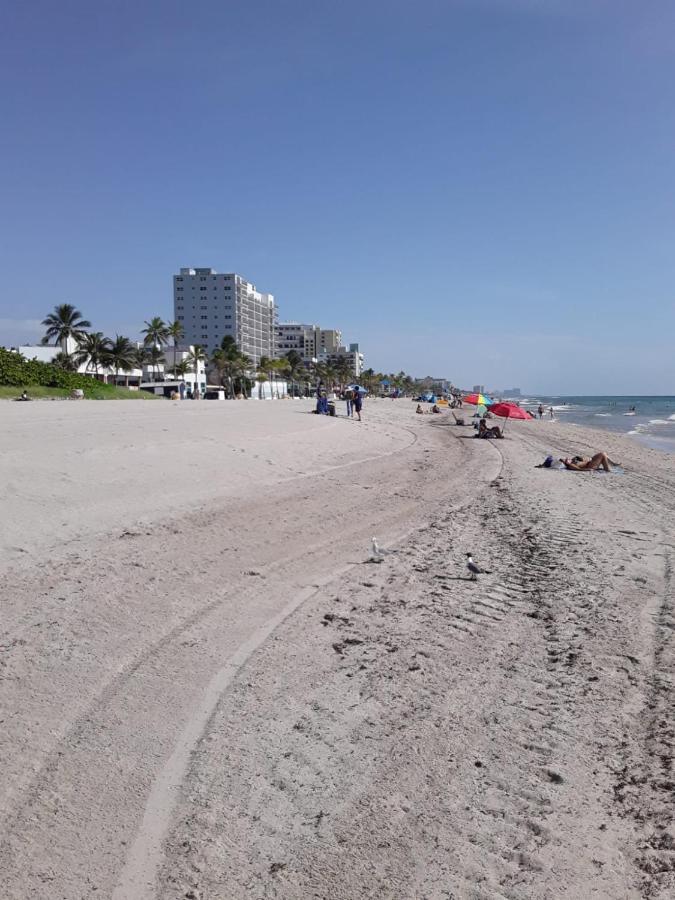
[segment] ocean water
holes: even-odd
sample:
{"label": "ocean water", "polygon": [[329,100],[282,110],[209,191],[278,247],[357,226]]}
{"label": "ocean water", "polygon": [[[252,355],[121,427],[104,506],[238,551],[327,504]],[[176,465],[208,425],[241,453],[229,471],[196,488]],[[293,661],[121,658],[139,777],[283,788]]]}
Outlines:
{"label": "ocean water", "polygon": [[[534,396],[519,399],[522,406],[535,412],[540,403],[547,409],[543,420],[549,419],[549,407],[553,407],[555,419],[560,422],[567,422],[622,433],[646,445],[675,454],[675,396]],[[636,407],[634,415],[626,415],[632,407]]]}

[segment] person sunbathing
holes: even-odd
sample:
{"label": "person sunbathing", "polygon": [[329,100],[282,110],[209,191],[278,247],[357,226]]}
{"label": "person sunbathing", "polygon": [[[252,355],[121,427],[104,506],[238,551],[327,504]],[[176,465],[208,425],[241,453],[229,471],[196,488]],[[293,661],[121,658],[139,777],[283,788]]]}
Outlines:
{"label": "person sunbathing", "polygon": [[419,403],[418,404],[416,409],[416,413],[419,414],[424,414],[425,411],[424,411]]}
{"label": "person sunbathing", "polygon": [[580,456],[576,456],[570,459],[560,459],[566,469],[577,471],[591,471],[601,468],[606,472],[610,472],[610,466],[618,466],[619,464],[611,460],[606,452],[599,452],[590,458],[585,458]]}
{"label": "person sunbathing", "polygon": [[477,437],[482,438],[491,439],[495,438],[499,439],[503,437],[501,429],[497,426],[488,427],[484,419],[481,419],[479,425]]}

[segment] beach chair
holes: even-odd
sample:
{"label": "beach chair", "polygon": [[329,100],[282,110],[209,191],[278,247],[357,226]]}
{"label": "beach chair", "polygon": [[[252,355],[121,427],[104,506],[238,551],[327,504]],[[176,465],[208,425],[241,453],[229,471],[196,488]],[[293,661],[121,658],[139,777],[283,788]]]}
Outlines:
{"label": "beach chair", "polygon": [[459,417],[453,412],[452,414],[456,425],[463,426],[465,425],[465,421],[463,417]]}

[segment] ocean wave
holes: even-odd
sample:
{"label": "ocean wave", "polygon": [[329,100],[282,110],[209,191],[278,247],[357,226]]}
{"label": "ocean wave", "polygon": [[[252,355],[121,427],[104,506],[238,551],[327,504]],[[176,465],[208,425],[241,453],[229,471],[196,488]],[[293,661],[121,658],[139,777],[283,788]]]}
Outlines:
{"label": "ocean wave", "polygon": [[668,417],[670,421],[675,421],[675,414],[673,414]]}
{"label": "ocean wave", "polygon": [[595,413],[594,415],[598,417],[611,417],[612,414],[610,413]]}
{"label": "ocean wave", "polygon": [[649,425],[666,425],[670,424],[668,420],[660,419],[653,419],[649,421]]}

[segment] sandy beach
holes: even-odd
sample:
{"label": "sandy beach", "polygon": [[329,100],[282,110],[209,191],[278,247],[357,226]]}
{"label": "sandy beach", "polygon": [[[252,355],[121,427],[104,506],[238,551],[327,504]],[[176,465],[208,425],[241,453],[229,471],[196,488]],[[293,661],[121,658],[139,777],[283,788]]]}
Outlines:
{"label": "sandy beach", "polygon": [[[44,402],[1,405],[0,773],[0,872],[4,896],[12,900],[304,898],[472,898],[521,900],[668,898],[675,896],[674,774],[675,628],[674,544],[675,458],[618,435],[545,421],[508,423],[505,441],[480,441],[442,416],[415,416],[412,402],[368,400],[362,422],[309,415],[307,402],[188,403]],[[622,475],[534,469],[550,450],[559,456],[602,449],[623,464]],[[464,556],[469,551],[490,573],[467,581]],[[381,564],[368,561],[373,534],[386,552]]]}

